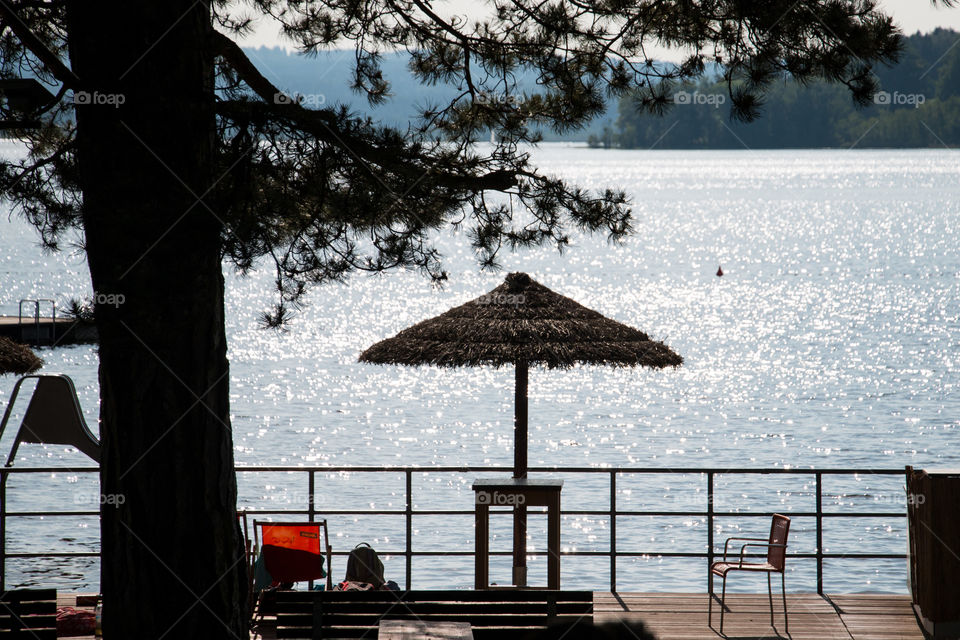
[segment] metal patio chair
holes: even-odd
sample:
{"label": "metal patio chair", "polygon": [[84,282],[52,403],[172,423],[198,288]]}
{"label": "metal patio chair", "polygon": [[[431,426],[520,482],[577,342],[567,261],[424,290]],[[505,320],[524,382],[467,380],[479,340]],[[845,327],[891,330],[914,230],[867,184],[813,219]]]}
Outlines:
{"label": "metal patio chair", "polygon": [[[718,575],[723,581],[721,603],[720,633],[723,634],[723,626],[725,606],[725,591],[727,574],[733,571],[765,572],[767,576],[771,626],[774,626],[774,616],[771,579],[771,574],[780,573],[784,613],[784,631],[788,633],[787,607],[785,593],[785,561],[790,518],[780,514],[773,514],[769,539],[732,537],[727,539],[724,545],[723,561],[711,563],[708,574],[708,625],[712,627],[712,606],[715,595],[713,589],[713,578]],[[746,562],[748,547],[767,547],[766,562]],[[728,561],[728,549],[731,541],[744,542],[741,546],[738,559],[734,561]]]}

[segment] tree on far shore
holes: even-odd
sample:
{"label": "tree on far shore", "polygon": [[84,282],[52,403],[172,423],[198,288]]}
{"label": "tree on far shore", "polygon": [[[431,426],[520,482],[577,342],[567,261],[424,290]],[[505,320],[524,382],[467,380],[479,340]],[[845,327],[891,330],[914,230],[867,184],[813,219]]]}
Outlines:
{"label": "tree on far shore", "polygon": [[[869,106],[852,105],[845,87],[820,80],[800,84],[792,81],[787,74],[766,93],[763,118],[752,122],[729,122],[721,103],[725,100],[725,85],[709,76],[682,87],[688,106],[674,110],[666,118],[637,112],[630,94],[619,100],[619,116],[607,146],[643,149],[695,149],[876,148],[960,147],[960,48],[954,47],[960,35],[955,30],[937,29],[929,34],[915,34],[904,39],[904,48],[897,66],[874,70],[880,91]],[[601,141],[596,139],[593,146],[600,146]]]}
{"label": "tree on far shore", "polygon": [[[720,65],[727,81],[732,117],[750,119],[759,113],[765,89],[781,72],[844,83],[855,101],[868,101],[874,90],[870,66],[894,61],[902,40],[894,25],[867,0],[773,0],[765,2],[494,0],[475,18],[442,14],[427,0],[191,0],[140,1],[0,0],[0,76],[5,79],[34,76],[57,96],[34,114],[42,126],[13,132],[27,141],[28,155],[0,166],[0,192],[38,230],[47,246],[56,248],[70,230],[80,230],[95,293],[124,295],[124,305],[98,305],[103,493],[125,495],[124,503],[103,508],[101,522],[105,636],[112,638],[244,638],[247,631],[244,554],[235,512],[237,493],[228,402],[229,376],[224,319],[223,261],[245,272],[265,262],[276,268],[277,306],[263,314],[266,325],[282,326],[310,286],[345,278],[350,272],[414,268],[441,282],[447,275],[430,240],[438,229],[465,227],[482,266],[494,267],[501,248],[567,244],[571,231],[602,233],[619,240],[633,228],[627,198],[616,189],[593,193],[536,171],[521,144],[537,140],[539,129],[570,130],[600,113],[606,99],[637,90],[637,107],[660,114],[671,101],[671,89],[701,76],[708,64]],[[377,64],[381,51],[407,50],[413,72],[424,84],[445,83],[458,89],[455,100],[423,107],[421,117],[402,130],[381,127],[360,115],[284,94],[257,68],[234,40],[264,15],[303,52],[343,46],[353,48],[353,86],[374,104],[390,99],[390,85]],[[648,51],[653,44],[683,49],[688,56],[679,64],[658,63]],[[533,71],[539,82],[535,91],[518,91],[514,78]],[[473,147],[493,129],[497,141],[492,148]],[[20,118],[7,103],[0,118]]]}

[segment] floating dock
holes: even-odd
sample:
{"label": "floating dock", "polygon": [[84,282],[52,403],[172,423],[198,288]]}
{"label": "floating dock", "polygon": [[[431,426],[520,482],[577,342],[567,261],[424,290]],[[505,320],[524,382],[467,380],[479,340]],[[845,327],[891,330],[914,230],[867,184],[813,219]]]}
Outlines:
{"label": "floating dock", "polygon": [[21,343],[33,346],[46,346],[97,342],[97,332],[94,324],[87,321],[79,321],[72,318],[58,318],[42,317],[38,319],[32,317],[0,316],[0,335]]}

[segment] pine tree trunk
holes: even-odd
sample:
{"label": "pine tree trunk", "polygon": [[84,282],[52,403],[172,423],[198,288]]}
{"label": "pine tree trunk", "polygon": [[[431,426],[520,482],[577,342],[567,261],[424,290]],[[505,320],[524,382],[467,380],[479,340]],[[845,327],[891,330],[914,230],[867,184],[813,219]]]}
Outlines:
{"label": "pine tree trunk", "polygon": [[202,200],[214,182],[213,58],[206,38],[212,25],[208,5],[190,0],[86,3],[72,0],[67,14],[71,65],[87,92],[77,110],[77,152],[83,200],[87,255],[95,293],[116,304],[95,307],[100,341],[102,492],[113,498],[102,507],[102,589],[104,596],[104,633],[107,638],[246,638],[245,567],[236,514],[236,485],[230,424],[220,240],[223,216]]}

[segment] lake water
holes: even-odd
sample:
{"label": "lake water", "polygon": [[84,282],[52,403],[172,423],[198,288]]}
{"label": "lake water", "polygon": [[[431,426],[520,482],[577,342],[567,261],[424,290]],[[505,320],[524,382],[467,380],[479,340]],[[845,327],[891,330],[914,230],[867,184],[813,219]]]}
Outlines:
{"label": "lake water", "polygon": [[[397,273],[318,288],[288,334],[259,330],[255,318],[271,303],[269,270],[243,280],[228,270],[227,295],[232,419],[238,465],[512,465],[513,370],[404,368],[356,364],[365,346],[494,288],[508,271],[525,270],[545,285],[666,342],[686,359],[679,370],[653,371],[582,367],[567,371],[530,370],[530,465],[535,466],[690,468],[694,467],[885,468],[958,466],[958,388],[960,369],[960,166],[954,151],[601,151],[566,145],[545,145],[533,153],[536,165],[586,187],[623,187],[633,198],[637,233],[620,247],[601,238],[579,237],[563,256],[547,249],[502,256],[503,273],[480,273],[464,237],[441,237],[451,279],[438,291],[418,274]],[[0,313],[15,315],[19,299],[87,297],[92,294],[83,257],[72,253],[42,254],[34,231],[18,220],[0,222]],[[64,473],[10,481],[9,509],[82,509],[97,491],[94,479],[68,470],[85,461],[75,452],[35,445],[23,447],[17,466],[64,465]],[[812,511],[811,476],[719,477],[717,510]],[[705,480],[698,474],[680,476],[625,475],[617,480],[619,509],[704,510]],[[319,509],[403,508],[402,475],[331,474],[318,477]],[[620,551],[704,551],[705,518],[617,518]],[[622,591],[704,590],[704,562],[653,556],[620,559],[617,584]],[[904,518],[828,519],[824,545],[829,552],[906,552]],[[9,551],[97,549],[96,518],[10,522]],[[904,509],[902,476],[825,479],[826,504],[831,510],[900,511]],[[906,592],[906,562],[831,560],[824,575],[828,592]],[[74,590],[97,589],[97,565],[87,560],[11,560],[7,584],[46,584]],[[75,379],[88,423],[97,430],[97,354],[94,346],[42,350],[47,372],[63,372]],[[344,552],[363,539],[386,551],[404,548],[403,518],[330,517],[333,549]],[[241,504],[251,508],[301,507],[306,474],[242,474]],[[471,551],[473,542],[472,516],[422,516],[414,520],[415,548]],[[417,474],[414,489],[416,508],[471,509],[470,475]],[[471,587],[472,559],[453,557],[415,560],[414,587]],[[610,534],[607,517],[572,514],[563,520],[564,548],[604,552]],[[565,476],[564,509],[606,509],[609,500],[605,476]],[[608,588],[608,560],[599,556],[563,560],[563,587]],[[716,540],[740,534],[766,535],[767,519],[743,517],[720,520]],[[800,559],[789,562],[788,590],[815,590],[815,563]],[[813,518],[797,517],[790,544],[798,553],[814,551]],[[507,517],[494,527],[496,549],[509,549]],[[403,583],[402,557],[387,559],[387,575]],[[546,528],[533,519],[531,546],[543,550]],[[0,378],[3,407],[15,379]],[[494,579],[508,577],[507,560],[494,565]],[[743,579],[742,590],[762,590],[762,583]],[[13,432],[6,433],[0,449],[8,452]],[[334,576],[343,574],[343,559],[335,559]]]}

